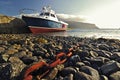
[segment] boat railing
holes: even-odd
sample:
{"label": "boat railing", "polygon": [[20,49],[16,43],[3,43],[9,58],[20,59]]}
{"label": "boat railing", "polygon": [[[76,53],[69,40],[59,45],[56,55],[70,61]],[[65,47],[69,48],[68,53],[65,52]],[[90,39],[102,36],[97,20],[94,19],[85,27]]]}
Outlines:
{"label": "boat railing", "polygon": [[19,9],[19,14],[22,15],[28,15],[26,14],[30,15],[31,13],[31,15],[40,13],[38,11],[34,9],[25,8],[20,10]]}

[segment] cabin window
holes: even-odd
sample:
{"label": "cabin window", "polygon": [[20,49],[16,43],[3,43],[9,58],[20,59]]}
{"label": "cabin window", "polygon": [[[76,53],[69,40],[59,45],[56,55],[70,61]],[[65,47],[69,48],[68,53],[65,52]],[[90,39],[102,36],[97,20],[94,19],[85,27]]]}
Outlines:
{"label": "cabin window", "polygon": [[40,16],[41,14],[41,16],[45,14],[41,13]]}
{"label": "cabin window", "polygon": [[55,17],[55,15],[53,14],[50,15],[53,17]]}
{"label": "cabin window", "polygon": [[45,13],[46,16],[49,16],[49,13]]}

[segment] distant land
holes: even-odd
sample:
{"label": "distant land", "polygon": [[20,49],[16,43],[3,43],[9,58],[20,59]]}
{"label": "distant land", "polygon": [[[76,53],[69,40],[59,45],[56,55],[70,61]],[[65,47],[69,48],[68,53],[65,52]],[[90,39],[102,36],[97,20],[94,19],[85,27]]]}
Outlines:
{"label": "distant land", "polygon": [[95,24],[82,22],[72,21],[65,20],[58,17],[60,20],[65,22],[69,24],[68,27],[70,28],[74,28],[87,29],[99,29]]}
{"label": "distant land", "polygon": [[80,22],[72,21],[64,21],[66,22],[70,25],[67,27],[74,28],[87,29],[99,29],[95,24],[87,23]]}

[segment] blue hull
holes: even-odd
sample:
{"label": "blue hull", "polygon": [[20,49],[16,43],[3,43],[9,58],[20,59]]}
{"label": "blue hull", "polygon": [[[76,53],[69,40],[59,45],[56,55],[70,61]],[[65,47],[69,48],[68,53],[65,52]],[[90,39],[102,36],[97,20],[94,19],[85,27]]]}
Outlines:
{"label": "blue hull", "polygon": [[35,26],[39,27],[52,28],[62,28],[64,24],[57,22],[53,21],[40,18],[32,17],[22,16],[22,19],[26,22],[27,26]]}

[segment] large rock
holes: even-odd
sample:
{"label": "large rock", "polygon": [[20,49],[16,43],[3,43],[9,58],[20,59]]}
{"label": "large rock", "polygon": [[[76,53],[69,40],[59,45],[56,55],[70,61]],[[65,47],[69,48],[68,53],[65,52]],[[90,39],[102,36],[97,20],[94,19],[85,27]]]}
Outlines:
{"label": "large rock", "polygon": [[95,79],[91,76],[83,72],[76,72],[75,75],[74,80],[98,80],[100,79]]}
{"label": "large rock", "polygon": [[76,72],[77,71],[73,68],[71,67],[67,67],[63,69],[62,68],[61,74],[62,76],[66,76],[70,74],[75,74]]}
{"label": "large rock", "polygon": [[99,80],[100,78],[98,71],[92,68],[92,67],[87,66],[83,66],[80,68],[80,72],[81,71],[91,76],[93,76],[91,77],[95,80]]}
{"label": "large rock", "polygon": [[25,33],[29,32],[29,30],[27,26],[26,28],[26,23],[22,20],[18,18],[8,16],[4,15],[0,15],[0,33]]}
{"label": "large rock", "polygon": [[103,74],[108,75],[109,75],[119,70],[120,70],[120,63],[119,63],[115,61],[110,61],[108,62],[101,67],[100,68]]}
{"label": "large rock", "polygon": [[110,80],[120,80],[120,71],[118,71],[110,75]]}
{"label": "large rock", "polygon": [[110,58],[115,60],[116,59],[120,58],[120,52],[116,52],[111,56],[110,57]]}
{"label": "large rock", "polygon": [[4,64],[0,64],[0,80],[10,80],[11,76],[11,67],[10,63],[2,63]]}
{"label": "large rock", "polygon": [[99,56],[101,57],[91,58],[86,58],[88,62],[89,61],[92,65],[91,66],[96,69],[97,69],[103,65],[107,62],[111,60],[108,58],[103,57]]}
{"label": "large rock", "polygon": [[[19,58],[15,57],[10,57],[9,59],[9,63],[1,63],[0,66],[0,80],[19,80],[17,79],[21,72],[26,66]],[[21,80],[21,79],[20,78],[20,80]]]}
{"label": "large rock", "polygon": [[11,64],[11,72],[12,70],[11,75],[11,80],[18,80],[16,78],[20,75],[21,71],[27,66],[17,57],[11,57],[10,56],[9,61]]}

